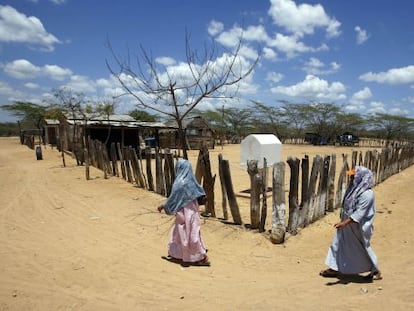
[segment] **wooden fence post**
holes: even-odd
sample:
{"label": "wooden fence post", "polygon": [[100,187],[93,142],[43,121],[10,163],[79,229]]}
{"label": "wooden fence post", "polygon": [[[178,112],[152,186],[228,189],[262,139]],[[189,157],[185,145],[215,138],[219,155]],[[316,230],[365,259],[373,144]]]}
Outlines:
{"label": "wooden fence post", "polygon": [[301,181],[302,179],[301,196],[301,200],[298,225],[300,227],[304,227],[305,225],[307,216],[309,212],[309,162],[309,158],[306,154],[305,156],[302,160],[301,165],[302,172],[301,177],[302,175]]}
{"label": "wooden fence post", "polygon": [[247,170],[250,177],[250,214],[251,222],[250,229],[258,229],[260,222],[260,192],[262,179],[259,173],[258,166],[258,160],[247,160]]}
{"label": "wooden fence post", "polygon": [[271,242],[275,244],[280,244],[284,242],[285,234],[286,230],[285,221],[286,208],[285,207],[285,191],[284,187],[285,173],[285,163],[283,162],[273,164],[272,181],[272,226],[270,238]]}
{"label": "wooden fence post", "polygon": [[261,184],[262,186],[261,190],[262,200],[261,217],[260,219],[259,232],[264,232],[265,230],[265,226],[267,215],[267,161],[265,157],[263,160],[263,167],[261,176],[262,178]]}
{"label": "wooden fence post", "polygon": [[115,142],[111,143],[110,153],[112,161],[112,167],[113,175],[119,177],[118,162],[118,157],[116,151]]}
{"label": "wooden fence post", "polygon": [[156,178],[156,193],[160,194],[164,196],[165,196],[166,191],[165,190],[165,178],[162,167],[162,160],[160,154],[159,147],[156,147],[155,150]]}
{"label": "wooden fence post", "polygon": [[223,158],[221,152],[218,156],[218,166],[220,182],[221,183],[222,201],[223,219],[226,220],[228,220],[227,201],[227,192],[225,186],[224,178],[222,168],[222,164]]}
{"label": "wooden fence post", "polygon": [[335,208],[341,208],[342,206],[342,201],[347,187],[346,172],[349,169],[347,161],[347,154],[343,154],[342,157],[343,161],[341,170],[339,174],[337,186],[336,198],[335,202],[336,200]]}
{"label": "wooden fence post", "polygon": [[240,215],[239,208],[234,191],[231,176],[229,164],[229,160],[223,160],[221,164],[222,164],[223,180],[224,178],[225,187],[227,191],[227,195],[229,202],[229,204],[234,223],[238,225],[242,224],[241,216]]}
{"label": "wooden fence post", "polygon": [[165,152],[165,166],[164,166],[166,182],[166,194],[167,198],[171,193],[172,187],[173,182],[175,178],[175,172],[173,156],[169,149],[166,149]]}
{"label": "wooden fence post", "polygon": [[146,168],[148,184],[148,188],[150,191],[154,191],[153,176],[152,177],[151,162],[151,156],[152,158],[151,151],[151,146],[150,148],[149,146],[145,148],[146,164]]}
{"label": "wooden fence post", "polygon": [[117,145],[119,160],[121,166],[121,170],[122,178],[125,179],[126,179],[125,165],[124,162],[123,154],[122,152],[120,143],[118,141]]}
{"label": "wooden fence post", "polygon": [[297,234],[297,229],[299,214],[298,194],[299,180],[299,159],[297,158],[288,157],[287,162],[289,164],[291,172],[290,178],[289,201],[289,215],[287,231],[294,235]]}
{"label": "wooden fence post", "polygon": [[309,213],[305,222],[305,225],[309,225],[308,224],[313,222],[313,220],[315,212],[317,206],[318,198],[315,192],[316,188],[316,184],[320,170],[322,159],[319,155],[316,155],[313,160],[312,168],[310,177],[309,182],[308,195],[309,201]]}
{"label": "wooden fence post", "polygon": [[197,163],[196,172],[198,172],[198,178],[202,179],[203,187],[205,190],[207,198],[206,207],[205,213],[209,216],[215,217],[216,216],[214,207],[215,203],[214,187],[216,175],[212,176],[211,171],[211,166],[208,147],[204,144],[200,149]]}
{"label": "wooden fence post", "polygon": [[127,181],[131,183],[133,182],[132,178],[130,162],[130,156],[128,148],[128,147],[123,146],[125,147],[122,148],[124,157],[125,165],[125,169],[127,177]]}
{"label": "wooden fence post", "polygon": [[332,154],[331,158],[331,162],[329,168],[328,167],[327,186],[327,200],[326,211],[331,212],[335,211],[334,210],[335,200],[335,186],[334,184],[336,172],[336,155]]}

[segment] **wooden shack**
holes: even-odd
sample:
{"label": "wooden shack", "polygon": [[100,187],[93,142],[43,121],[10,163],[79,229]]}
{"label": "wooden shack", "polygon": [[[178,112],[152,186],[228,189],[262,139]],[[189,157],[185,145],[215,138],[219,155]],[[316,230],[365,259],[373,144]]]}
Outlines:
{"label": "wooden shack", "polygon": [[44,138],[44,143],[47,144],[53,145],[57,145],[58,141],[59,133],[59,124],[60,124],[59,120],[55,119],[43,119],[41,123],[41,127],[43,128]]}
{"label": "wooden shack", "polygon": [[67,115],[60,121],[60,130],[62,137],[63,148],[72,152],[73,146],[81,144],[83,133],[92,140],[98,140],[104,143],[109,147],[113,143],[120,143],[121,146],[130,146],[134,148],[141,148],[144,144],[146,137],[154,137],[156,141],[156,145],[158,145],[159,130],[166,128],[164,124],[160,122],[150,122],[138,121],[128,115],[110,115],[109,117],[95,116],[80,117],[80,116],[71,117]]}
{"label": "wooden shack", "polygon": [[[214,132],[206,121],[200,116],[196,116],[183,119],[183,129],[185,134],[187,149],[198,149],[204,144],[210,149],[214,149],[215,143]],[[159,143],[161,148],[166,148],[175,149],[179,147],[178,126],[176,120],[170,120],[165,123],[166,129],[161,129],[159,132]]]}

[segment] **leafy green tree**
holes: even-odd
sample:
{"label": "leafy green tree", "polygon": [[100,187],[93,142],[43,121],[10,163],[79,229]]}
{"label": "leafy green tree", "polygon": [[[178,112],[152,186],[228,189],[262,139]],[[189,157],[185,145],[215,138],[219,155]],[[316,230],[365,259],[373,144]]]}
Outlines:
{"label": "leafy green tree", "polygon": [[281,139],[288,136],[288,130],[286,124],[285,117],[284,113],[280,107],[276,107],[268,106],[260,102],[256,101],[252,101],[251,114],[252,112],[252,125],[257,133],[270,133],[274,134]]}
{"label": "leafy green tree", "polygon": [[15,136],[19,136],[19,128],[17,123],[13,122],[7,122],[5,123],[0,123],[0,136],[4,137]]}
{"label": "leafy green tree", "polygon": [[343,134],[345,132],[350,132],[356,135],[360,135],[365,132],[367,121],[362,115],[354,113],[345,113],[339,112],[337,115],[337,120],[336,124],[337,130],[337,135]]}
{"label": "leafy green tree", "polygon": [[155,115],[151,114],[146,111],[137,109],[135,109],[131,111],[127,114],[129,115],[135,119],[135,120],[149,122],[154,122],[158,121],[158,117]]}
{"label": "leafy green tree", "polygon": [[227,136],[231,136],[232,140],[240,141],[243,137],[252,132],[253,130],[251,115],[251,110],[246,108],[241,109],[235,108],[224,108],[223,111],[224,120],[224,124],[227,129]]}
{"label": "leafy green tree", "polygon": [[95,104],[94,111],[99,115],[104,116],[108,123],[108,131],[106,139],[104,143],[106,146],[108,142],[111,134],[111,131],[110,116],[114,114],[115,112],[116,103],[113,98],[111,99],[105,99]]}
{"label": "leafy green tree", "polygon": [[378,135],[382,138],[390,141],[398,139],[409,139],[414,129],[414,119],[401,116],[381,113],[377,113],[367,118],[372,129],[377,131]]}
{"label": "leafy green tree", "polygon": [[313,132],[325,137],[332,138],[336,137],[338,133],[337,128],[337,118],[341,110],[340,106],[330,103],[312,103],[307,106],[307,125]]}
{"label": "leafy green tree", "polygon": [[20,119],[20,122],[28,125],[29,126],[33,126],[40,130],[41,126],[41,122],[47,113],[49,107],[41,105],[32,103],[31,102],[15,101],[13,104],[0,106],[1,109],[9,111],[13,115]]}

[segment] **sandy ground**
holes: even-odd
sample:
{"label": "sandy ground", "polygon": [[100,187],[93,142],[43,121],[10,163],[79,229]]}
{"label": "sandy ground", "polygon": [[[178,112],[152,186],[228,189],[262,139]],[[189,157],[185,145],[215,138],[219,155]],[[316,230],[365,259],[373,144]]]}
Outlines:
{"label": "sandy ground", "polygon": [[[222,224],[219,219],[202,218],[202,231],[212,263],[211,267],[185,267],[162,260],[173,222],[173,217],[157,213],[155,208],[164,199],[156,194],[139,189],[116,177],[105,180],[101,171],[91,169],[91,180],[85,181],[84,167],[77,167],[72,158],[66,157],[67,167],[62,167],[61,157],[55,149],[43,149],[43,161],[37,161],[33,150],[19,144],[18,138],[0,138],[0,310],[277,310],[414,310],[414,228],[412,224],[414,195],[413,190],[414,166],[375,187],[377,210],[373,243],[385,279],[371,283],[362,283],[357,279],[344,282],[321,278],[318,273],[323,267],[327,249],[334,233],[333,224],[338,220],[338,212],[333,213],[288,239],[283,245],[272,245],[265,235],[235,226]],[[239,146],[216,147],[210,154],[214,168],[219,153],[223,153],[225,159],[230,159],[235,191],[249,188],[247,171],[239,166]],[[338,155],[351,150],[331,147],[291,146],[285,145],[281,157],[334,153]],[[238,199],[243,219],[248,218],[248,199]],[[215,208],[220,218],[221,201],[218,194]]]}

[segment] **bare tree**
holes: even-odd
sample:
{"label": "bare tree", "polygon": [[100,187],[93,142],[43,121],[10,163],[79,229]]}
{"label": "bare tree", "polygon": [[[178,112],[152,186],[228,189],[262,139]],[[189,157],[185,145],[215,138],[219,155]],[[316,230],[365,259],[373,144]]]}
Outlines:
{"label": "bare tree", "polygon": [[259,59],[259,54],[253,62],[249,62],[241,55],[242,41],[242,36],[233,51],[224,51],[220,56],[218,46],[212,41],[210,45],[205,45],[201,53],[191,47],[189,33],[185,35],[185,55],[186,61],[167,67],[161,64],[140,45],[140,53],[136,58],[136,65],[132,67],[129,55],[125,60],[116,55],[109,41],[108,46],[116,64],[116,69],[107,60],[107,66],[112,75],[118,80],[125,93],[135,98],[139,107],[153,111],[176,121],[179,133],[180,146],[183,150],[184,157],[187,158],[183,120],[202,100],[209,98],[232,98],[236,96],[238,90],[237,86],[239,82],[251,74]]}
{"label": "bare tree", "polygon": [[115,112],[116,104],[117,104],[114,99],[115,98],[106,98],[99,101],[97,102],[95,106],[95,112],[99,115],[100,115],[104,116],[108,124],[108,130],[106,139],[104,143],[105,147],[107,145],[110,138],[112,126],[111,128],[110,117],[110,116],[114,114]]}
{"label": "bare tree", "polygon": [[[87,140],[86,134],[87,122],[90,118],[93,109],[87,104],[84,94],[74,92],[70,89],[66,88],[61,88],[53,92],[57,102],[52,107],[56,110],[58,114],[69,114],[73,121],[72,145],[71,147],[78,164],[85,162],[85,169],[86,179],[89,180],[89,158]],[[83,127],[81,134],[81,140],[78,139],[80,135],[77,135],[79,128],[76,120],[81,120]],[[63,141],[61,144],[62,152],[63,157]]]}

